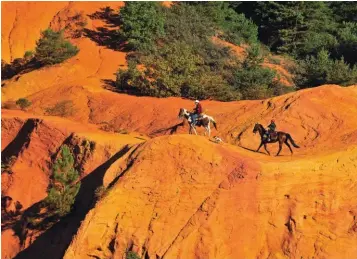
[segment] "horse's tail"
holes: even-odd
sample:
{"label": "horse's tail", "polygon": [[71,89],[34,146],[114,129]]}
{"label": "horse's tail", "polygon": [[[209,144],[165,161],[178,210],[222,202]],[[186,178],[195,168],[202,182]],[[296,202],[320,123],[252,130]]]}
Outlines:
{"label": "horse's tail", "polygon": [[216,130],[218,130],[217,127],[217,123],[213,120],[212,122]]}
{"label": "horse's tail", "polygon": [[217,130],[218,130],[217,127],[217,122],[212,118],[214,117],[208,116],[206,113],[206,116],[211,123],[212,121],[213,127]]}
{"label": "horse's tail", "polygon": [[289,133],[288,135],[287,133],[287,139],[290,140],[291,144],[296,148],[300,148],[294,141]]}
{"label": "horse's tail", "polygon": [[209,118],[213,124],[214,127],[217,131],[218,129],[217,128],[217,124],[215,120],[214,121],[213,117],[209,117]]}

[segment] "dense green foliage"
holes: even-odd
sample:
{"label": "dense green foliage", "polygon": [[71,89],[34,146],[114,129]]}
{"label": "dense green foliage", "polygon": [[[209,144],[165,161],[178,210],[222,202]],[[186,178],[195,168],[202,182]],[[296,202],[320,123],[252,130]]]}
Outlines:
{"label": "dense green foliage", "polygon": [[333,28],[331,17],[331,11],[324,2],[250,2],[246,3],[242,3],[242,7],[247,6],[253,8],[254,12],[250,15],[259,26],[260,39],[274,50],[283,53],[288,53],[297,56],[302,56],[308,54],[316,54],[322,47],[333,47],[336,42],[335,36],[331,35]]}
{"label": "dense green foliage", "polygon": [[[299,87],[315,86],[331,82],[347,85],[351,83],[356,83],[356,79],[353,73],[353,67],[357,62],[357,2],[287,2],[243,2],[231,4],[235,10],[244,14],[255,22],[259,27],[259,40],[270,47],[272,51],[288,54],[296,58],[300,67],[297,68],[298,74],[295,81]],[[325,71],[333,69],[339,69],[334,73]],[[319,77],[314,79],[314,75]],[[319,67],[313,68],[314,65]]]}
{"label": "dense green foliage", "polygon": [[[149,41],[136,41],[135,49],[138,50],[133,54],[128,56],[128,69],[118,71],[116,85],[120,90],[133,92],[137,94],[163,97],[172,96],[181,96],[189,98],[228,100],[236,100],[241,98],[243,93],[251,98],[267,97],[269,95],[256,95],[254,87],[244,88],[249,83],[247,78],[242,77],[238,80],[238,74],[248,68],[236,59],[228,47],[221,46],[212,42],[212,37],[219,36],[233,42],[254,43],[257,39],[257,27],[248,20],[243,15],[235,13],[227,4],[220,3],[194,4],[187,4],[183,3],[175,4],[170,9],[159,7],[154,3],[145,3],[151,6],[148,12],[152,13],[151,7],[159,8],[160,20],[164,21],[162,36],[158,34]],[[269,68],[262,69],[261,62],[252,68],[249,67],[251,76],[260,75],[260,80],[265,81],[264,76],[274,74]],[[137,28],[133,28],[134,24],[130,23],[131,29],[137,32],[144,31],[152,31],[152,27],[146,28],[146,23],[136,23]],[[143,4],[133,2],[129,5],[135,10]],[[121,9],[121,16],[126,17],[126,9]],[[272,78],[263,84],[271,86]],[[125,33],[129,42],[131,36]],[[133,41],[139,38],[136,33]],[[238,81],[245,84],[237,86]],[[135,9],[133,5],[140,5]],[[151,51],[148,51],[148,43]],[[145,9],[140,9],[145,13]]]}
{"label": "dense green foliage", "polygon": [[258,46],[254,45],[248,50],[248,55],[247,57],[239,69],[235,71],[234,85],[242,94],[244,99],[260,99],[269,96],[273,95],[275,87],[278,89],[279,83],[276,72],[270,69],[262,67],[263,57],[261,52]]}
{"label": "dense green foliage", "polygon": [[198,2],[194,3],[196,6],[197,12],[204,15],[215,24],[216,33],[223,39],[235,44],[248,43],[256,43],[258,39],[258,27],[250,20],[246,18],[244,14],[239,14],[232,9],[227,2]]}
{"label": "dense green foliage", "polygon": [[[116,84],[118,90],[137,94],[162,97],[171,96],[181,96],[189,98],[228,100],[264,98],[284,93],[287,88],[278,83],[279,79],[276,72],[263,66],[264,55],[268,54],[270,62],[275,64],[271,54],[278,54],[294,60],[293,76],[296,87],[291,89],[312,87],[328,83],[346,85],[357,83],[356,73],[357,57],[357,2],[313,2],[305,1],[295,2],[291,1],[279,2],[268,1],[262,2],[174,2],[169,9],[158,2],[127,2],[117,15],[106,18],[115,25],[119,25],[119,31],[105,30],[98,34],[100,44],[123,47],[131,52],[127,55],[129,68],[118,70]],[[64,39],[66,35],[73,38],[82,37],[87,20],[82,13],[77,13],[65,21],[65,35],[63,31],[57,32],[48,29],[43,32],[35,51],[27,51],[23,58],[13,60],[9,65],[2,60],[2,79],[8,79],[20,73],[29,72],[42,66],[59,63],[77,54],[79,49]],[[249,54],[245,60],[239,59],[229,48],[218,44],[217,38],[237,45],[250,46]],[[67,103],[62,103],[52,109],[48,108],[48,113],[67,115],[73,113],[73,107]]]}
{"label": "dense green foliage", "polygon": [[130,48],[138,50],[150,50],[154,44],[157,37],[163,36],[164,32],[164,22],[163,11],[161,6],[159,2],[126,2],[125,6],[121,9],[120,14],[121,23],[120,32],[122,36],[127,40]]}
{"label": "dense green foliage", "polygon": [[46,30],[42,32],[42,36],[36,45],[35,55],[35,59],[43,65],[51,65],[55,64],[60,63],[71,57],[76,55],[79,51],[79,49],[64,38],[63,31],[56,32],[50,29],[46,29]]}
{"label": "dense green foliage", "polygon": [[305,60],[300,61],[297,69],[295,78],[296,82],[301,88],[315,86],[327,83],[330,84],[348,85],[357,82],[357,67],[354,65],[352,69],[344,60],[343,57],[339,60],[334,60],[330,59],[329,54],[326,50],[321,50],[317,55],[317,57],[312,56],[308,56]]}
{"label": "dense green foliage", "polygon": [[63,216],[69,213],[75,201],[75,198],[78,192],[80,187],[79,174],[74,168],[74,159],[68,146],[63,145],[60,151],[60,156],[56,160],[53,166],[52,173],[52,177],[49,188],[47,197],[45,201],[49,208],[53,210],[56,215]]}

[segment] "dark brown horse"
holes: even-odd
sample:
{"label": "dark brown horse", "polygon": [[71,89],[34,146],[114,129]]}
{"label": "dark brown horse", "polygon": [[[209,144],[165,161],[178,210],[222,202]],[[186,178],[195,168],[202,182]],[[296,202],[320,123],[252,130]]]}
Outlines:
{"label": "dark brown horse", "polygon": [[293,153],[292,148],[288,142],[290,141],[292,145],[296,148],[300,148],[299,147],[294,141],[290,135],[290,134],[282,132],[278,132],[273,136],[269,139],[271,140],[269,142],[266,133],[267,135],[267,132],[262,125],[257,123],[253,129],[253,133],[259,132],[261,138],[261,142],[256,152],[260,152],[259,151],[263,144],[266,151],[270,156],[270,152],[267,149],[266,144],[279,142],[279,150],[276,155],[277,157],[281,151],[283,143],[287,145],[291,152],[292,155]]}

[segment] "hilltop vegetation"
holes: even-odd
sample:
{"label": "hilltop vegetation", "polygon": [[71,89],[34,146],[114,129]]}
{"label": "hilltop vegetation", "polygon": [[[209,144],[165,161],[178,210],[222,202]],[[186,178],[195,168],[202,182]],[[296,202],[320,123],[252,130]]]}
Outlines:
{"label": "hilltop vegetation", "polygon": [[[190,98],[228,100],[234,100],[244,98],[259,98],[260,96],[271,95],[274,86],[278,84],[275,72],[269,69],[261,67],[262,60],[262,54],[257,43],[257,26],[240,14],[233,11],[227,4],[215,2],[203,4],[175,4],[170,8],[166,8],[155,2],[128,2],[125,7],[121,9],[120,14],[122,25],[120,33],[126,38],[130,48],[136,52],[128,56],[129,69],[125,70],[119,70],[117,76],[117,87],[125,91],[133,91],[137,94],[165,97],[170,96],[181,96]],[[217,36],[235,43],[246,43],[252,45],[256,55],[248,55],[247,60],[241,63],[228,47],[217,45],[212,42],[212,36]],[[256,81],[262,82],[261,75],[270,74],[258,88]],[[242,90],[242,84],[247,87]]]}
{"label": "hilltop vegetation", "polygon": [[296,59],[298,64],[295,72],[297,74],[295,82],[299,88],[312,87],[328,83],[344,85],[352,84],[357,82],[357,21],[356,17],[357,3],[353,2],[240,2],[234,4],[234,9],[238,12],[243,12],[248,17],[252,19],[259,28],[259,40],[270,48],[274,52],[290,56]]}
{"label": "hilltop vegetation", "polygon": [[[161,97],[180,96],[188,98],[211,99],[226,101],[244,99],[261,99],[283,94],[290,91],[327,84],[351,85],[357,82],[357,21],[356,16],[357,4],[352,2],[173,2],[169,7],[165,7],[159,2],[126,2],[124,8],[113,10],[109,6],[88,16],[107,20],[110,24],[110,29],[104,27],[97,31],[90,29],[91,23],[87,24],[87,16],[77,10],[73,16],[66,15],[60,19],[61,25],[51,27],[43,32],[32,50],[25,50],[22,58],[16,58],[8,65],[3,59],[1,66],[3,81],[42,67],[60,63],[78,54],[80,49],[72,44],[91,39],[101,46],[107,45],[109,49],[127,53],[126,59],[121,62],[117,73],[115,85],[120,92]],[[115,79],[101,78],[105,83]],[[112,74],[116,68],[110,68]],[[84,50],[82,55],[90,51]],[[105,61],[103,66],[111,62]]]}
{"label": "hilltop vegetation", "polygon": [[[288,88],[283,87],[276,72],[262,66],[265,57],[269,52],[262,50],[267,48],[273,53],[284,55],[296,60],[295,65],[291,70],[295,75],[294,80],[297,88],[312,87],[328,83],[346,85],[357,82],[356,55],[352,55],[357,50],[357,25],[352,10],[356,9],[356,3],[296,2],[231,2],[209,2],[175,3],[170,8],[166,8],[155,2],[127,2],[120,12],[121,29],[119,32],[128,43],[129,49],[135,51],[128,57],[129,69],[118,71],[116,85],[120,90],[134,92],[138,94],[164,97],[169,96],[181,96],[191,98],[227,100],[264,98],[284,93]],[[235,44],[245,44],[249,46],[245,60],[240,60],[226,47],[211,43],[214,36]],[[340,12],[343,7],[347,12]]]}

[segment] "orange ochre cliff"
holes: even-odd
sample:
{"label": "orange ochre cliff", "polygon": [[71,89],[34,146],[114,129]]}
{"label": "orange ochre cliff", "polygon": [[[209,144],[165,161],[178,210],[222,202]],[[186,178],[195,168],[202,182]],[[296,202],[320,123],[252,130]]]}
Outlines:
{"label": "orange ochre cliff", "polygon": [[[123,259],[129,250],[146,259],[247,259],[309,259],[352,259],[357,257],[357,86],[342,87],[335,85],[327,85],[295,92],[265,100],[228,102],[202,101],[204,111],[217,121],[218,130],[212,129],[212,136],[219,136],[224,142],[216,143],[199,129],[199,136],[188,135],[188,126],[176,117],[180,108],[192,109],[193,102],[180,98],[167,98],[139,97],[116,93],[109,89],[118,68],[126,66],[126,53],[110,49],[87,37],[73,40],[80,49],[79,54],[61,64],[43,68],[2,81],[2,105],[25,97],[33,103],[25,111],[2,108],[1,139],[2,160],[11,161],[11,169],[2,170],[2,258]],[[114,29],[93,14],[109,6],[115,10],[124,5],[119,2],[2,2],[2,59],[8,63],[23,56],[25,51],[33,50],[42,30],[58,26],[71,14],[81,11],[88,16],[87,29],[97,33],[101,28]],[[38,205],[46,198],[54,158],[64,143],[71,148],[75,161],[75,168],[80,172],[81,186],[71,213],[53,224],[37,225],[35,221],[46,218],[46,209]],[[259,154],[255,152],[261,139],[252,132],[256,122],[265,126],[274,118],[279,131],[289,132],[299,147],[292,156],[285,145],[279,157],[265,155],[264,147]],[[62,101],[72,102],[74,112],[63,118],[47,115],[47,110]],[[100,186],[106,190],[97,201],[94,196]],[[269,144],[268,148],[275,156],[278,144]]]}

